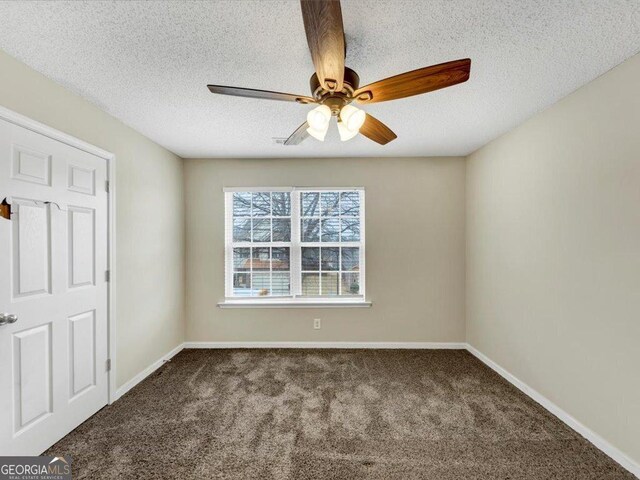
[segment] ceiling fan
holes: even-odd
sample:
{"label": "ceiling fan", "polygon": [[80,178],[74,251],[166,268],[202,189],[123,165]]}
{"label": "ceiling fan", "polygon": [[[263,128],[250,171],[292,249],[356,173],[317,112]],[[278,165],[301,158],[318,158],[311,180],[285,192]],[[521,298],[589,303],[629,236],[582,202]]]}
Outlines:
{"label": "ceiling fan", "polygon": [[310,80],[311,96],[299,95],[262,90],[216,85],[208,85],[209,90],[213,93],[246,97],[295,102],[302,104],[318,104],[316,108],[308,112],[307,120],[285,141],[283,145],[298,145],[310,135],[323,142],[333,115],[336,119],[341,140],[347,141],[360,133],[383,146],[396,138],[396,134],[376,118],[355,107],[351,103],[367,104],[404,98],[437,90],[465,82],[469,77],[471,60],[467,58],[413,70],[360,87],[358,73],[345,66],[346,47],[341,10],[340,0],[301,0],[302,13],[307,39],[315,70]]}

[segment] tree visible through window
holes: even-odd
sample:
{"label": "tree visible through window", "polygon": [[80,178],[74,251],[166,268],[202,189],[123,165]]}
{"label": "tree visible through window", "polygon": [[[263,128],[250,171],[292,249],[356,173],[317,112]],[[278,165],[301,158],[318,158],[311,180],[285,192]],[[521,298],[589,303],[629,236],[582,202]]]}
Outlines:
{"label": "tree visible through window", "polygon": [[342,189],[330,190],[274,189],[262,191],[230,191],[225,194],[226,201],[227,297],[333,297],[364,296],[364,247],[363,234],[364,191],[360,189]]}

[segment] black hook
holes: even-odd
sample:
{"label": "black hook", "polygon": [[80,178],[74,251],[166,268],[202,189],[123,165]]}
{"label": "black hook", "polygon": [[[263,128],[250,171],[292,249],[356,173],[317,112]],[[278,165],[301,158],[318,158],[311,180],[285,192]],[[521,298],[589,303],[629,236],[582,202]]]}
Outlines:
{"label": "black hook", "polygon": [[[7,197],[5,197],[0,204],[0,217],[10,220],[13,213],[11,210],[11,205],[7,201]],[[63,212],[67,212],[68,210],[61,207],[58,203],[50,201],[44,201],[34,200],[33,202],[37,204],[44,205],[54,205],[59,211]]]}
{"label": "black hook", "polygon": [[10,220],[11,218],[11,206],[7,201],[6,197],[5,197],[0,204],[0,217]]}

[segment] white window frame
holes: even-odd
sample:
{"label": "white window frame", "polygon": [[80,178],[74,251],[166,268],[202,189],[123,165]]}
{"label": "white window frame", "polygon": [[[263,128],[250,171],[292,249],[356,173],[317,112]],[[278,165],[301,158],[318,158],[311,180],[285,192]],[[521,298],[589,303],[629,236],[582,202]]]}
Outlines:
{"label": "white window frame", "polygon": [[[363,187],[234,187],[224,189],[225,217],[225,299],[217,304],[222,308],[253,307],[270,307],[274,308],[291,307],[323,307],[370,306],[372,302],[366,301],[365,256],[365,192]],[[360,208],[359,216],[360,228],[360,242],[301,242],[300,233],[300,198],[302,193],[324,191],[338,192],[353,191],[359,192]],[[291,242],[266,242],[262,243],[250,242],[233,242],[233,195],[237,192],[291,192]],[[233,251],[235,247],[290,247],[290,296],[251,297],[241,297],[233,296]],[[359,247],[359,279],[360,293],[356,295],[329,295],[303,296],[301,290],[302,269],[300,256],[302,247]],[[339,270],[339,292],[342,279],[341,270]]]}

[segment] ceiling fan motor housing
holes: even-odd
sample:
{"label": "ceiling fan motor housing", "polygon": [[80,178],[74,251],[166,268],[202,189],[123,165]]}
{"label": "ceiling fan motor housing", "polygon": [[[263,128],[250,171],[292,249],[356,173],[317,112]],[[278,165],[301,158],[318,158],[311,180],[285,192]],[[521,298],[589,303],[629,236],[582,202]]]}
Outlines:
{"label": "ceiling fan motor housing", "polygon": [[353,93],[358,89],[360,80],[358,74],[350,68],[345,67],[343,85],[343,89],[339,92],[326,90],[320,83],[316,72],[310,77],[310,86],[313,98],[317,100],[320,104],[326,105],[330,108],[333,115],[337,116],[342,108],[353,101]]}

